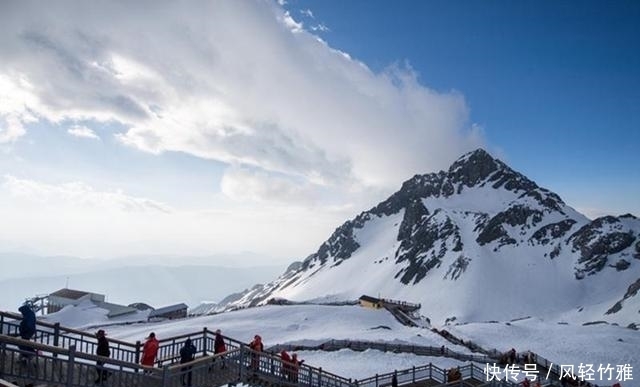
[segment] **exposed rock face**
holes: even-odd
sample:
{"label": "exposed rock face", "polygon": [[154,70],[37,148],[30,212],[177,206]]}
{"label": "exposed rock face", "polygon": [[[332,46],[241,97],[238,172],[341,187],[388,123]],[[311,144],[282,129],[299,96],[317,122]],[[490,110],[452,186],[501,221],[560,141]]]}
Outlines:
{"label": "exposed rock face", "polygon": [[619,218],[611,216],[607,216],[596,219],[592,222],[583,226],[575,233],[570,238],[573,252],[580,251],[580,257],[578,260],[576,268],[576,278],[581,279],[588,275],[592,275],[600,271],[606,266],[609,256],[620,252],[626,249],[632,245],[636,238],[631,230],[625,230],[624,225]]}
{"label": "exposed rock face", "polygon": [[531,238],[531,242],[536,241],[541,244],[546,245],[553,241],[558,239],[564,236],[573,226],[577,222],[573,219],[566,219],[559,222],[547,224],[536,231]]}
{"label": "exposed rock face", "polygon": [[623,301],[628,299],[637,295],[638,291],[640,291],[640,278],[629,286],[626,293],[624,294],[623,299],[617,302],[605,314],[613,314],[619,312],[622,308]]}
{"label": "exposed rock face", "polygon": [[409,222],[405,222],[408,212],[412,218],[416,215],[411,211],[405,212],[404,232],[401,225],[401,231],[398,235],[400,247],[396,252],[396,263],[407,261],[408,265],[397,273],[395,277],[400,277],[401,282],[405,284],[420,282],[426,275],[429,270],[440,265],[448,249],[447,244],[453,243],[452,251],[462,251],[462,245],[458,228],[449,218],[440,216],[438,209],[432,216],[423,215],[407,232]]}

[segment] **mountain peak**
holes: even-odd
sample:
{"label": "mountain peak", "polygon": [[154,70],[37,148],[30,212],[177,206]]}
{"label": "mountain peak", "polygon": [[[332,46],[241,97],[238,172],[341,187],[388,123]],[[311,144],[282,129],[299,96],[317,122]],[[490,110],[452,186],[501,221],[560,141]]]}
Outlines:
{"label": "mountain peak", "polygon": [[504,187],[506,189],[512,191],[522,191],[527,192],[539,188],[534,182],[512,169],[505,163],[495,158],[483,149],[479,148],[462,156],[452,164],[448,171],[448,175],[453,183],[457,183],[463,186],[472,187],[482,185],[488,182],[494,188]]}
{"label": "mountain peak", "polygon": [[483,149],[477,149],[477,150],[467,153],[462,156],[452,164],[448,171],[451,177],[463,183],[468,186],[473,186],[485,180],[491,175],[497,171],[502,169],[511,170],[506,164],[494,158],[487,152]]}

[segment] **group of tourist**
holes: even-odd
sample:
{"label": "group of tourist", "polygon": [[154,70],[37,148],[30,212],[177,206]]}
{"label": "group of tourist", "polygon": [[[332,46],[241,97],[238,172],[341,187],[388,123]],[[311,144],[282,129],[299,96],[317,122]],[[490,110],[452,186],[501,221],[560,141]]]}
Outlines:
{"label": "group of tourist", "polygon": [[[145,367],[144,373],[151,373],[156,363],[160,345],[155,333],[151,332],[147,337],[143,346],[140,364]],[[180,350],[180,364],[186,364],[195,360],[197,349],[190,338],[187,338]],[[98,343],[96,351],[96,355],[103,357],[110,357],[110,351],[109,344],[105,330],[101,329],[96,332],[96,336]],[[98,360],[96,363],[96,375],[95,384],[102,385],[108,378],[110,373],[104,366],[104,360]],[[214,349],[214,355],[223,354],[227,351],[224,339],[220,330],[215,330]],[[191,366],[187,366],[181,368],[182,374],[182,382],[183,386],[191,386],[192,382]],[[219,356],[222,360],[221,368],[225,368],[224,356]]]}
{"label": "group of tourist", "polygon": [[298,374],[300,365],[305,361],[303,360],[298,360],[298,356],[295,352],[290,356],[287,351],[283,350],[280,355],[282,364],[281,365],[281,371],[282,377],[289,381],[296,383],[298,382]]}

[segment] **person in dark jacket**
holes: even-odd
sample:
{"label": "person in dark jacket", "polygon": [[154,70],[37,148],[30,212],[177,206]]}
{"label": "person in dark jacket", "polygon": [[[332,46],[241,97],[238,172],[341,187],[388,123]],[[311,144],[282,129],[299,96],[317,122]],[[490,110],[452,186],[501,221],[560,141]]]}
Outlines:
{"label": "person in dark jacket", "polygon": [[[109,343],[106,337],[106,334],[104,330],[101,329],[97,331],[96,335],[98,343],[96,351],[96,355],[108,358],[110,356],[110,352]],[[106,381],[109,375],[108,371],[104,368],[104,361],[98,360],[96,363],[96,375],[95,384],[101,384]]]}
{"label": "person in dark jacket", "polygon": [[[29,340],[35,335],[36,331],[36,318],[35,314],[28,304],[23,304],[19,309],[23,317],[20,323],[19,328],[19,333],[21,338],[25,340]],[[23,355],[27,357],[31,356],[35,351],[32,347],[20,346],[18,347],[23,351],[24,351]]]}
{"label": "person in dark jacket", "polygon": [[[181,358],[180,363],[183,364],[188,363],[194,360],[197,349],[192,343],[191,339],[187,338],[183,346],[180,351],[180,356]],[[192,381],[192,377],[191,366],[181,367],[182,375],[182,386],[191,386]]]}

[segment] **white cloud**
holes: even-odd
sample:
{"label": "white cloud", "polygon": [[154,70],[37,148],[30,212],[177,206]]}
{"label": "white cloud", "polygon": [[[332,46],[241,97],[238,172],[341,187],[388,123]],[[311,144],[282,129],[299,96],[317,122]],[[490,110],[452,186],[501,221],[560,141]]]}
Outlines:
{"label": "white cloud", "polygon": [[10,143],[15,141],[26,133],[26,131],[20,119],[14,115],[8,115],[4,117],[0,115],[0,144]]}
{"label": "white cloud", "polygon": [[314,16],[313,12],[309,9],[304,9],[299,12],[304,16],[311,18],[314,18]]}
{"label": "white cloud", "polygon": [[[276,213],[272,206],[262,202],[255,205],[225,203],[226,198],[221,196],[213,198],[213,202],[218,204],[206,210],[189,210],[174,208],[156,200],[129,195],[120,191],[100,191],[83,182],[55,184],[7,175],[0,187],[0,210],[3,220],[0,224],[3,246],[19,246],[37,254],[111,257],[146,254],[206,255],[213,253],[228,253],[241,251],[251,251],[285,257],[300,259],[316,248],[347,215],[348,208],[332,208],[327,212],[294,206],[279,206]],[[283,238],[295,234],[284,244]]]}
{"label": "white cloud", "polygon": [[77,125],[73,126],[67,130],[67,133],[75,137],[93,139],[100,140],[100,137],[91,129],[85,126]]}
{"label": "white cloud", "polygon": [[32,122],[36,120],[26,106],[38,104],[34,96],[30,94],[29,90],[31,86],[25,78],[20,76],[15,76],[11,77],[0,72],[0,144],[10,143],[15,141],[26,133],[24,124]]}
{"label": "white cloud", "polygon": [[[316,186],[352,193],[396,189],[406,177],[443,168],[463,152],[482,144],[482,138],[470,127],[465,99],[457,92],[438,92],[421,85],[417,74],[407,65],[395,65],[379,73],[322,41],[276,3],[223,1],[165,2],[49,2],[29,1],[6,7],[0,14],[0,52],[4,62],[0,70],[0,109],[0,118],[11,123],[0,135],[0,141],[13,141],[24,133],[25,125],[37,119],[55,122],[114,122],[129,129],[116,135],[121,143],[150,153],[181,152],[262,172],[251,179],[229,172],[226,181],[255,189],[256,176],[281,176],[292,196]],[[269,190],[255,190],[266,196],[277,197]]]}
{"label": "white cloud", "polygon": [[120,190],[109,192],[101,192],[82,182],[73,182],[58,184],[50,184],[28,179],[21,179],[11,175],[5,175],[3,186],[13,197],[35,201],[40,203],[61,204],[69,204],[75,206],[101,208],[109,210],[117,210],[129,212],[157,212],[168,213],[172,211],[168,205],[149,199],[127,195]]}
{"label": "white cloud", "polygon": [[311,184],[301,185],[284,176],[277,176],[273,174],[268,174],[259,170],[250,170],[246,168],[230,168],[224,175],[221,184],[222,193],[235,200],[244,201],[266,202],[277,203],[290,206],[301,205],[309,205],[317,202],[322,187]]}
{"label": "white cloud", "polygon": [[323,23],[319,23],[319,24],[311,26],[310,29],[313,31],[325,32],[329,32],[331,30]]}

